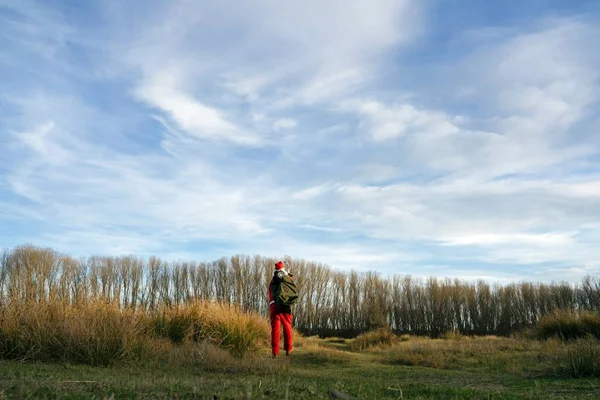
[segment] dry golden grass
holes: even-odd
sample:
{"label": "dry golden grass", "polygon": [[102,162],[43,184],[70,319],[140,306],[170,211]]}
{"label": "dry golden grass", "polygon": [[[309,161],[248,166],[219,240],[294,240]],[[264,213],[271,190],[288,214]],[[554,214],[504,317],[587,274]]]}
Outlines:
{"label": "dry golden grass", "polygon": [[29,303],[12,305],[0,308],[0,357],[12,359],[57,360],[85,363],[92,365],[108,365],[121,360],[145,359],[154,352],[151,344],[144,335],[147,327],[147,319],[142,315],[133,311],[121,310],[111,304],[93,303],[82,306],[65,307],[58,303],[50,304],[41,304]]}
{"label": "dry golden grass", "polygon": [[462,334],[457,330],[449,330],[441,335],[441,338],[447,340],[460,340],[464,338],[464,335]]}
{"label": "dry golden grass", "polygon": [[[569,377],[574,378],[600,376],[600,342],[591,335],[586,338],[568,342],[555,338],[544,340],[535,340],[522,337],[468,336],[450,334],[436,340],[426,337],[406,337],[388,344],[374,345],[361,354],[374,356],[384,362],[399,365],[425,367],[440,369],[464,369],[477,371],[482,370],[520,375]],[[350,348],[357,347],[350,340]]]}
{"label": "dry golden grass", "polygon": [[383,332],[375,331],[363,335],[363,342],[355,343],[360,338],[352,339],[329,338],[324,340],[316,337],[304,338],[302,349],[303,357],[314,362],[354,363],[352,364],[378,363],[439,369],[482,371],[493,373],[506,373],[518,376],[543,377],[553,376],[570,377],[597,376],[600,370],[600,343],[593,338],[566,343],[558,339],[536,340],[520,337],[482,336],[472,336],[458,335],[451,332],[438,339],[405,336],[388,341],[380,339],[387,336]]}
{"label": "dry golden grass", "polygon": [[407,341],[411,339],[411,335],[407,334],[403,334],[399,336],[399,340],[402,341]]}
{"label": "dry golden grass", "polygon": [[304,359],[316,363],[322,363],[326,362],[335,363],[347,363],[357,359],[355,354],[353,353],[329,346],[322,341],[320,342],[317,341],[313,342],[306,342],[302,347],[302,351]]}
{"label": "dry golden grass", "polygon": [[399,341],[386,348],[374,348],[370,351],[382,354],[387,361],[396,364],[412,366],[420,366],[446,369],[456,367],[458,363],[465,367],[477,367],[477,364],[469,365],[476,362],[483,364],[488,363],[488,366],[500,364],[508,368],[512,357],[517,353],[538,354],[545,354],[554,346],[554,342],[543,342],[493,336],[476,337],[461,336],[456,339],[432,339],[424,337],[413,337],[405,341]]}
{"label": "dry golden grass", "polygon": [[383,328],[364,333],[358,336],[352,341],[351,346],[353,350],[361,351],[369,349],[375,347],[386,347],[392,345],[398,341],[398,337],[389,329]]}
{"label": "dry golden grass", "polygon": [[578,339],[568,345],[559,347],[558,351],[552,354],[549,364],[555,375],[561,377],[579,378],[588,377],[596,377],[600,376],[600,341],[591,335],[585,338]]}
{"label": "dry golden grass", "polygon": [[449,334],[437,340],[426,337],[413,337],[399,340],[387,345],[371,346],[368,351],[359,353],[365,356],[371,356],[386,363],[397,365],[459,370],[484,371],[494,373],[506,373],[520,376],[543,377],[559,377],[576,378],[600,376],[600,341],[591,336],[568,342],[555,338],[544,340],[536,340],[524,337],[466,336]]}
{"label": "dry golden grass", "polygon": [[386,349],[382,348],[372,350],[382,353],[391,363],[412,366],[420,366],[444,369],[485,369],[517,374],[527,374],[539,376],[552,376],[576,378],[600,376],[600,341],[590,335],[567,343],[556,338],[541,341],[514,337],[510,338],[491,336],[468,337],[464,336],[459,339],[439,339],[417,338],[407,342],[400,342]]}
{"label": "dry golden grass", "polygon": [[60,361],[98,365],[110,365],[120,361],[137,362],[146,362],[157,359],[182,344],[191,343],[216,346],[238,358],[267,345],[269,340],[269,325],[265,319],[256,314],[240,312],[238,308],[209,303],[198,303],[171,309],[163,309],[155,314],[129,309],[121,309],[115,305],[99,302],[68,306],[57,303],[30,303],[16,304],[0,307],[0,358],[25,360]]}
{"label": "dry golden grass", "polygon": [[[379,326],[393,320],[396,328],[413,329],[405,333],[437,335],[456,326],[462,331],[483,334],[508,334],[535,323],[541,309],[545,314],[559,306],[569,310],[600,310],[600,277],[585,277],[580,285],[528,283],[492,285],[480,280],[475,284],[456,280],[431,278],[421,279],[397,275],[384,278],[374,272],[345,274],[318,263],[289,258],[285,261],[302,282],[301,296],[295,310],[295,324],[301,331],[343,335],[356,332],[366,326]],[[3,302],[38,302],[78,304],[101,300],[118,304],[123,308],[152,309],[202,300],[217,300],[241,304],[245,310],[254,310],[267,314],[265,293],[272,271],[273,259],[238,255],[209,262],[186,261],[170,262],[154,257],[146,259],[131,255],[115,257],[97,256],[77,258],[46,248],[24,245],[0,252],[0,290]],[[566,320],[567,332],[560,326],[550,329],[551,335],[558,333],[568,337],[574,330],[600,332],[600,320],[597,316],[575,326]],[[448,311],[461,309],[460,313]]]}
{"label": "dry golden grass", "polygon": [[170,367],[198,367],[203,370],[219,372],[261,372],[265,373],[289,370],[290,366],[289,360],[281,359],[278,363],[274,363],[267,352],[260,352],[248,353],[242,358],[233,356],[230,352],[212,343],[206,341],[201,343],[187,342],[177,346],[173,346],[168,352],[164,352],[160,358],[159,362],[165,363]]}
{"label": "dry golden grass", "polygon": [[584,338],[590,335],[600,339],[600,315],[596,312],[583,312],[577,313],[570,310],[558,310],[541,318],[537,327],[537,333],[540,338],[547,338],[556,337],[565,340]]}
{"label": "dry golden grass", "polygon": [[236,356],[242,356],[246,353],[267,345],[270,337],[270,328],[268,322],[259,315],[252,313],[243,313],[237,306],[206,302],[196,302],[188,305],[171,308],[163,307],[154,315],[150,319],[151,333],[156,336],[170,338],[175,345],[187,341],[199,342],[207,341],[229,351]]}

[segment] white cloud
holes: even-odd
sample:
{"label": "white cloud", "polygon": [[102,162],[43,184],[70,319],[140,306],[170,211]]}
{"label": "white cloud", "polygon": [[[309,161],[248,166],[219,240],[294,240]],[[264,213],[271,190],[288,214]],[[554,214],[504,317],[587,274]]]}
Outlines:
{"label": "white cloud", "polygon": [[[515,137],[542,135],[546,143],[552,143],[555,134],[564,135],[572,124],[584,116],[590,105],[598,98],[597,52],[592,51],[594,44],[593,38],[600,32],[599,27],[574,19],[567,19],[550,22],[537,31],[516,35],[497,45],[491,53],[487,47],[466,60],[470,83],[466,83],[467,87],[478,85],[494,95],[487,97],[486,101],[497,106],[499,111],[504,113],[505,134]],[[474,90],[473,95],[481,95],[480,90]]]}
{"label": "white cloud", "polygon": [[563,233],[562,234],[554,233],[529,234],[523,233],[501,234],[493,233],[483,233],[475,235],[463,235],[451,236],[444,239],[443,244],[452,245],[480,245],[485,246],[504,245],[518,243],[522,245],[546,245],[553,246],[573,243],[573,234]]}
{"label": "white cloud", "polygon": [[225,117],[222,112],[201,103],[182,90],[174,88],[168,77],[164,80],[160,78],[151,78],[144,82],[137,90],[137,97],[149,104],[160,109],[173,119],[179,128],[199,138],[206,139],[228,140],[238,144],[258,144],[258,137],[243,131]]}
{"label": "white cloud", "polygon": [[330,190],[330,185],[325,184],[321,185],[298,190],[290,194],[290,197],[294,199],[303,201],[313,199],[322,195],[326,193]]}
{"label": "white cloud", "polygon": [[343,243],[334,245],[299,241],[290,237],[288,232],[284,229],[280,229],[280,236],[277,240],[256,242],[249,242],[244,249],[248,249],[245,253],[258,251],[259,254],[270,256],[290,255],[294,257],[301,253],[301,258],[314,261],[340,269],[353,269],[359,271],[379,271],[383,273],[398,273],[398,267],[421,261],[427,255],[416,252],[411,253],[398,251],[398,248],[389,248],[385,246]]}
{"label": "white cloud", "polygon": [[588,127],[577,124],[593,113],[593,106],[599,99],[597,67],[600,63],[597,52],[591,51],[593,32],[600,32],[598,28],[578,21],[566,20],[556,22],[539,30],[506,37],[499,43],[487,43],[463,60],[446,68],[448,91],[470,93],[460,101],[471,101],[473,107],[482,109],[483,115],[466,116],[424,106],[417,106],[406,100],[394,103],[386,103],[372,99],[349,100],[342,104],[340,111],[354,111],[360,118],[360,128],[374,140],[382,142],[401,154],[394,163],[398,169],[408,169],[412,171],[453,173],[484,180],[508,174],[527,173],[541,173],[546,169],[596,154],[598,149]]}
{"label": "white cloud", "polygon": [[381,141],[392,139],[409,134],[413,134],[423,136],[430,138],[439,138],[459,132],[460,130],[453,122],[450,117],[441,112],[426,110],[419,110],[410,104],[403,104],[387,106],[376,101],[365,101],[361,102],[351,102],[347,103],[346,108],[354,108],[356,112],[365,117],[363,123],[370,133],[374,140]]}
{"label": "white cloud", "polygon": [[[401,242],[411,240],[470,248],[470,254],[461,256],[467,259],[491,263],[531,264],[544,262],[581,263],[596,263],[600,253],[596,247],[589,247],[590,240],[595,241],[600,230],[600,198],[597,193],[582,188],[592,188],[600,186],[600,177],[589,177],[587,182],[523,182],[516,179],[485,183],[473,181],[469,183],[457,181],[435,182],[425,185],[413,185],[399,184],[384,188],[355,186],[342,188],[338,207],[346,211],[337,216],[341,220],[355,219],[354,228],[371,237]],[[595,232],[590,238],[588,231]]]}
{"label": "white cloud", "polygon": [[[441,100],[427,91],[407,94],[399,82],[387,82],[404,61],[400,50],[419,33],[421,3],[409,1],[285,2],[258,1],[251,4],[204,2],[201,12],[187,1],[146,5],[113,2],[104,12],[114,26],[76,31],[78,50],[90,58],[91,69],[82,79],[78,56],[61,47],[72,33],[58,32],[48,49],[66,51],[71,58],[39,55],[41,76],[26,71],[14,79],[31,85],[19,91],[1,82],[2,102],[16,111],[0,115],[0,139],[11,149],[0,162],[0,214],[15,221],[40,223],[30,239],[72,252],[187,254],[205,259],[233,252],[269,255],[288,254],[344,268],[404,273],[417,272],[505,281],[549,270],[548,274],[596,272],[600,255],[600,183],[597,138],[592,137],[589,119],[598,100],[598,54],[592,50],[593,24],[562,19],[531,32],[511,28],[480,39],[474,52],[438,70],[449,77],[440,86]],[[60,24],[55,12],[42,14],[38,31],[25,39],[42,46],[38,35]],[[18,56],[13,63],[31,66],[31,59]],[[138,18],[129,22],[129,7],[136,8]],[[21,36],[12,35],[10,44],[17,49]],[[482,263],[482,267],[455,267],[462,263]]]}
{"label": "white cloud", "polygon": [[295,128],[297,125],[297,121],[293,119],[289,118],[282,118],[277,120],[273,123],[273,127],[275,131],[277,131]]}
{"label": "white cloud", "polygon": [[[199,92],[213,84],[242,97],[242,101],[270,109],[282,104],[311,103],[334,98],[362,86],[375,77],[371,73],[378,66],[385,51],[392,47],[409,42],[418,33],[419,11],[418,3],[410,0],[378,0],[365,3],[359,0],[341,2],[333,1],[289,1],[282,5],[263,0],[245,5],[234,2],[219,2],[219,6],[206,3],[201,12],[191,12],[187,1],[178,1],[157,7],[148,7],[141,19],[149,24],[138,31],[137,36],[129,40],[134,52],[125,60],[127,65],[149,77],[153,77],[165,70],[176,69],[178,78],[189,83],[188,89],[197,88]],[[212,37],[218,38],[221,32],[227,32],[227,52],[207,38]],[[115,7],[122,14],[127,12],[121,8]]]}
{"label": "white cloud", "polygon": [[[76,140],[70,131],[63,135],[47,135],[53,129],[60,131],[59,121],[45,124],[33,131],[46,135],[43,140],[33,140],[31,134],[15,135],[18,140],[30,147],[24,162],[15,165],[7,179],[15,191],[39,202],[37,212],[48,220],[55,220],[69,232],[76,232],[89,229],[99,235],[109,236],[113,230],[121,231],[124,237],[128,234],[127,226],[134,228],[133,236],[143,237],[142,231],[156,242],[167,227],[177,233],[175,240],[209,238],[213,239],[260,234],[265,231],[256,216],[246,210],[252,203],[247,199],[254,197],[251,185],[247,188],[239,186],[232,190],[216,180],[214,170],[197,160],[185,158],[178,161],[165,156],[157,157],[127,155],[112,151],[99,149],[91,142]],[[50,154],[60,156],[60,163],[55,160]]]}
{"label": "white cloud", "polygon": [[61,147],[56,141],[51,138],[51,135],[56,134],[56,127],[54,121],[48,121],[48,122],[38,127],[30,132],[20,132],[15,134],[20,137],[18,139],[26,146],[39,155],[38,160],[42,160],[52,165],[67,164],[73,162],[72,156]]}

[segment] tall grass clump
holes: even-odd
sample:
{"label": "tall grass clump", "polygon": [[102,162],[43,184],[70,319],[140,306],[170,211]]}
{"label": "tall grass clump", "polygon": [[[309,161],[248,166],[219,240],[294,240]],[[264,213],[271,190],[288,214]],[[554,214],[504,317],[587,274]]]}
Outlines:
{"label": "tall grass clump", "polygon": [[270,340],[270,327],[266,320],[254,313],[242,313],[238,307],[230,306],[220,304],[213,307],[213,315],[211,331],[218,341],[219,346],[230,351],[234,355],[240,357],[244,356],[248,351],[255,351],[260,347],[267,346]]}
{"label": "tall grass clump", "polygon": [[250,352],[267,345],[269,341],[270,329],[267,321],[258,314],[247,312],[242,312],[237,306],[203,302],[196,303],[170,308],[162,308],[151,319],[151,332],[156,336],[170,339],[175,344],[180,344],[186,342],[208,342],[228,351],[234,356],[241,357]]}
{"label": "tall grass clump", "polygon": [[600,314],[589,311],[578,313],[566,310],[558,310],[541,318],[539,322],[537,331],[539,338],[544,339],[555,337],[565,340],[572,340],[585,337],[590,336],[600,339]]}
{"label": "tall grass clump", "polygon": [[101,303],[94,303],[83,306],[63,306],[59,304],[16,304],[0,307],[0,358],[23,360],[59,361],[89,364],[95,366],[107,366],[123,360],[138,360],[147,359],[156,349],[144,334],[147,322],[143,315],[132,311],[120,310],[114,306]]}
{"label": "tall grass clump", "polygon": [[379,347],[390,346],[396,342],[397,342],[398,338],[390,329],[385,328],[381,328],[368,332],[364,333],[356,337],[354,341],[352,342],[351,347],[354,350],[362,351],[374,347]]}
{"label": "tall grass clump", "polygon": [[596,377],[600,377],[600,341],[592,336],[587,336],[589,337],[576,339],[573,343],[561,347],[557,354],[553,355],[551,359],[551,370],[556,376],[573,378]]}
{"label": "tall grass clump", "polygon": [[167,354],[184,345],[190,347],[210,344],[240,359],[262,347],[267,347],[270,329],[266,320],[257,314],[243,312],[237,308],[207,302],[163,309],[153,313],[148,311],[122,308],[114,304],[99,302],[66,305],[57,303],[13,303],[0,307],[0,359],[72,362],[98,366],[107,366],[121,362],[147,362],[171,357]]}
{"label": "tall grass clump", "polygon": [[458,330],[448,330],[441,335],[441,339],[448,340],[462,340],[464,337],[463,333],[462,335]]}

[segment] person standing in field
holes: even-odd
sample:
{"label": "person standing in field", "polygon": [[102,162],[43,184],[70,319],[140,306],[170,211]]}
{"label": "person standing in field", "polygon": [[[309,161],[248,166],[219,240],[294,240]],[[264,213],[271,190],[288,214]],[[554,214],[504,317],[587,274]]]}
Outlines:
{"label": "person standing in field", "polygon": [[283,261],[278,261],[275,265],[275,270],[269,286],[269,304],[271,328],[271,336],[272,354],[273,358],[277,357],[279,353],[280,339],[280,326],[283,324],[284,348],[288,357],[293,350],[292,325],[292,315],[291,306],[297,301],[297,290],[293,275],[286,271]]}

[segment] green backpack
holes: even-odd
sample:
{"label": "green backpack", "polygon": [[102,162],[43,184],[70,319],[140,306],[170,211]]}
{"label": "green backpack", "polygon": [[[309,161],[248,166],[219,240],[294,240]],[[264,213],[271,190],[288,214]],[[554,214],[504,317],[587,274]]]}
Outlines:
{"label": "green backpack", "polygon": [[273,298],[275,302],[279,306],[292,306],[297,302],[298,298],[298,291],[296,283],[293,280],[293,275],[282,272],[279,272],[274,275],[272,284],[272,288]]}

